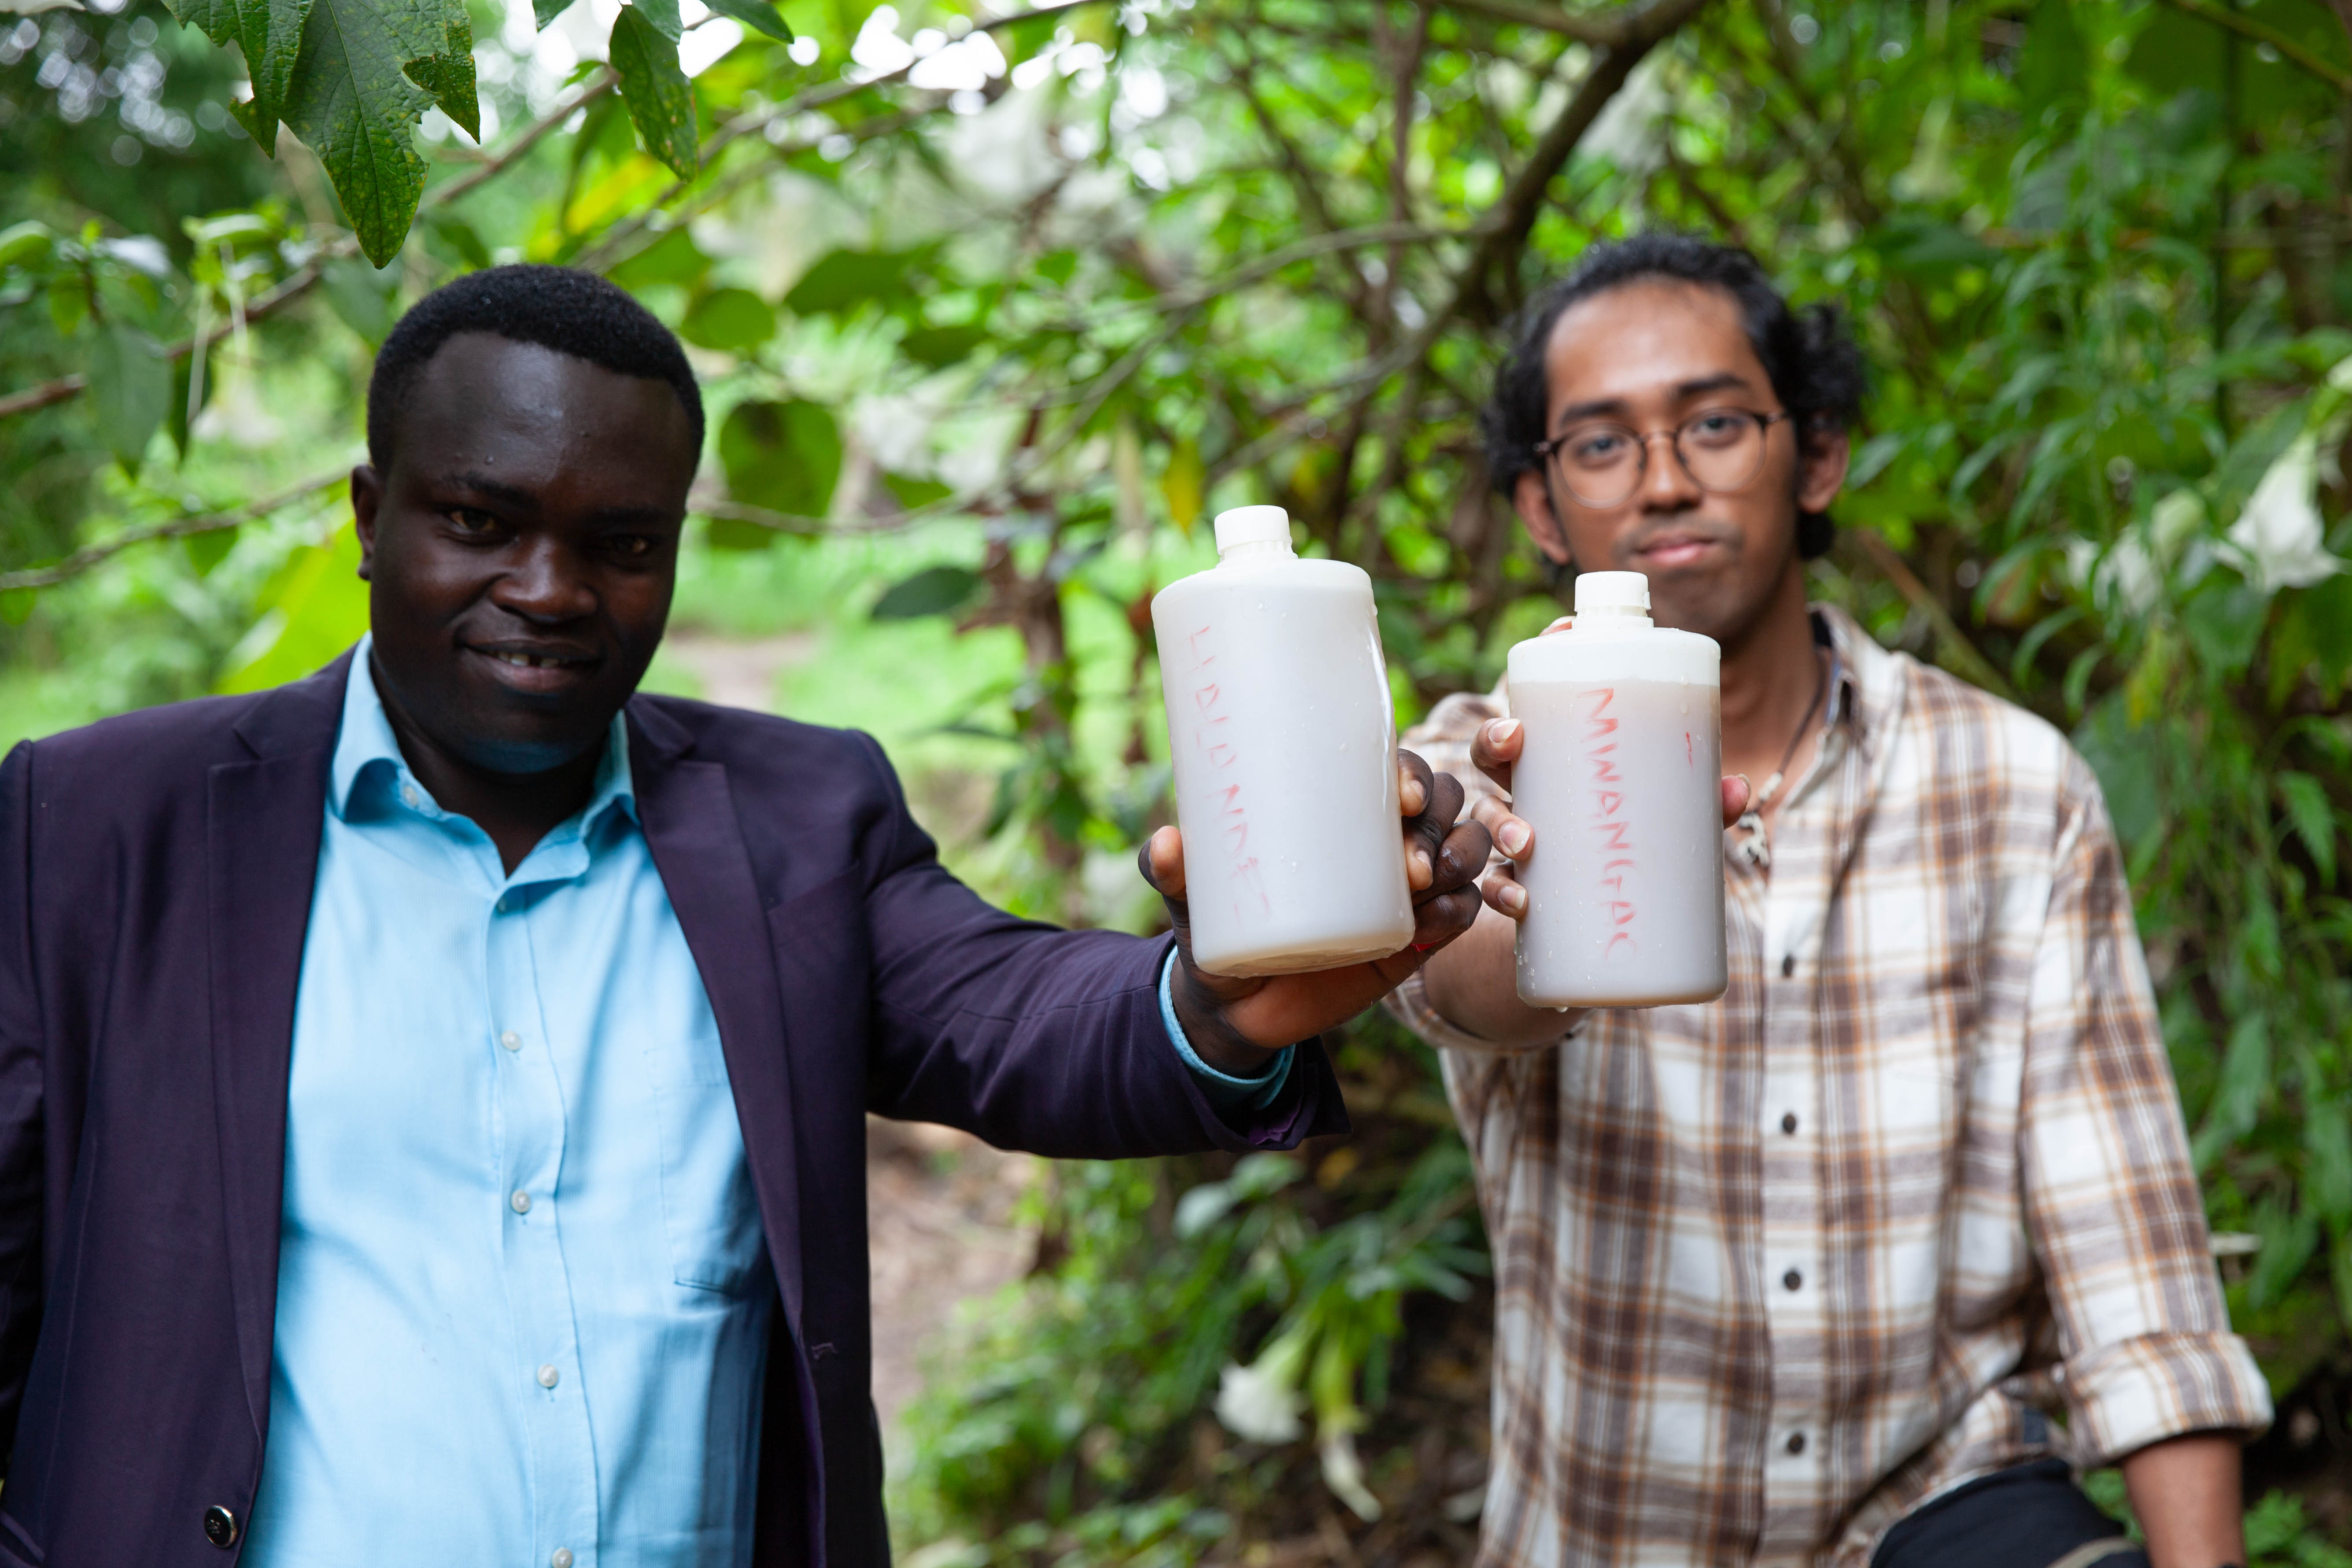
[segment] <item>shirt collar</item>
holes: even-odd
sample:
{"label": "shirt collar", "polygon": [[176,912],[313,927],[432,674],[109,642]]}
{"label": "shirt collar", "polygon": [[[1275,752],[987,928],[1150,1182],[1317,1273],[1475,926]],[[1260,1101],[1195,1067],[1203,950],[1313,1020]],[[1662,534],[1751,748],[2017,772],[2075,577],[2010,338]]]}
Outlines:
{"label": "shirt collar", "polygon": [[[339,819],[349,820],[353,794],[373,779],[383,778],[389,787],[413,786],[425,806],[432,806],[429,792],[415,782],[402,753],[372,675],[373,632],[362,636],[351,662],[339,734],[331,766],[329,808]],[[636,811],[625,717],[617,713],[611,721],[589,800],[576,819],[584,837],[614,806],[634,817]]]}

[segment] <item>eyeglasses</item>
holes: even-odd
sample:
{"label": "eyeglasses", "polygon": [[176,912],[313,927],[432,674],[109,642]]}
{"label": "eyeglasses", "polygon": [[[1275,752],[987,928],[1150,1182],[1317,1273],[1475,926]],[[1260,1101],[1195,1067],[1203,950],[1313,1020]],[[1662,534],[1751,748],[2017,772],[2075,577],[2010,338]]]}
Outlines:
{"label": "eyeglasses", "polygon": [[1615,422],[1584,422],[1533,447],[1535,454],[1549,463],[1562,484],[1580,503],[1597,510],[1616,507],[1635,494],[1646,473],[1650,442],[1662,437],[1669,438],[1683,470],[1704,489],[1719,493],[1739,491],[1754,479],[1763,466],[1768,432],[1772,424],[1792,417],[1786,410],[1767,415],[1741,409],[1711,408],[1696,413],[1675,428],[1644,434]]}

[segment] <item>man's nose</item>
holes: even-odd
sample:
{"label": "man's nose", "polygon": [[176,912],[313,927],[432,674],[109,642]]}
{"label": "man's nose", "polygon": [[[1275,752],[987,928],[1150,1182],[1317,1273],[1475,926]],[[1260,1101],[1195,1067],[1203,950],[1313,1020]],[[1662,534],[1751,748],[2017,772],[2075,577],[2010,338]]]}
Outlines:
{"label": "man's nose", "polygon": [[597,598],[575,553],[552,539],[534,538],[524,541],[520,558],[494,586],[490,597],[497,605],[528,620],[547,623],[567,621],[594,613]]}
{"label": "man's nose", "polygon": [[1643,437],[1645,462],[1637,498],[1643,510],[1675,511],[1697,506],[1703,498],[1701,489],[1682,463],[1674,431],[1655,431]]}

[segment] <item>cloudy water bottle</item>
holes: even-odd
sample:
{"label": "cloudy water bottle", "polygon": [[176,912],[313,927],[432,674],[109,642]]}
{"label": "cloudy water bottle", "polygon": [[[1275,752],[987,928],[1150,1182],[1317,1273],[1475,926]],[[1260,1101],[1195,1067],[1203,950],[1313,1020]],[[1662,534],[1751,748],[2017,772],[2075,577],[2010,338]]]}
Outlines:
{"label": "cloudy water bottle", "polygon": [[1415,922],[1403,862],[1394,718],[1368,574],[1349,563],[1297,557],[1283,509],[1259,505],[1225,511],[1214,520],[1219,564],[1164,587],[1152,601],[1184,865],[1193,961],[1211,973],[1250,977],[1333,967],[1393,953],[1410,943]]}
{"label": "cloudy water bottle", "polygon": [[1513,771],[1513,811],[1534,827],[1533,849],[1517,871],[1529,900],[1517,937],[1517,991],[1523,1001],[1541,1006],[1640,1006],[1709,1001],[1722,995],[1727,984],[1720,804],[1719,647],[1706,637],[1656,626],[1650,617],[1647,579],[1637,572],[1590,572],[1576,578],[1573,628],[1517,644],[1508,655],[1509,707],[1524,727],[1523,751]]}

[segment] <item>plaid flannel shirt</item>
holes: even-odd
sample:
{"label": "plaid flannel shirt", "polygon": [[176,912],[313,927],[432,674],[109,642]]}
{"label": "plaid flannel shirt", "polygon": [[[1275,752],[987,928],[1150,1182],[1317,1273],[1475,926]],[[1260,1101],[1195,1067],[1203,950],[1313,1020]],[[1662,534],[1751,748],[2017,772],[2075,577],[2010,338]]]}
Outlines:
{"label": "plaid flannel shirt", "polygon": [[[1389,1005],[1440,1052],[1448,1092],[1473,1152],[1497,1271],[1492,1450],[1479,1565],[1814,1563],[1862,1568],[1885,1531],[1919,1502],[1975,1475],[2050,1453],[2093,1468],[2156,1440],[2201,1429],[2260,1430],[2271,1417],[2265,1382],[2228,1321],[2119,857],[2094,774],[2048,723],[1876,644],[1841,612],[1817,609],[1815,626],[1838,659],[1820,754],[1776,814],[1769,873],[1727,853],[1729,991],[1713,1005],[1591,1012],[1556,1043],[1507,1050],[1453,1028],[1410,980]],[[1405,742],[1476,792],[1493,792],[1467,758],[1476,726],[1507,711],[1500,693],[1447,698]]]}

